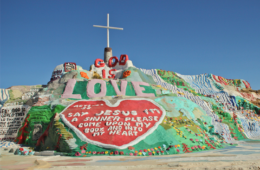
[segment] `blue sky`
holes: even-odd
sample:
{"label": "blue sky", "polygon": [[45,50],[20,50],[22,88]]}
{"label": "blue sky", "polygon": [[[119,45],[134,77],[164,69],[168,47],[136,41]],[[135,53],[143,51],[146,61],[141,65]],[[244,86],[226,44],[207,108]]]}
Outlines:
{"label": "blue sky", "polygon": [[106,25],[106,14],[110,13],[110,26],[123,27],[124,31],[116,30],[110,30],[110,45],[113,51],[113,55],[118,57],[122,54],[128,54],[129,58],[137,68],[160,69],[177,72],[186,75],[193,75],[205,73],[210,73],[230,79],[244,79],[250,82],[253,89],[260,89],[260,0],[245,1],[237,0],[220,0],[214,1],[204,0],[135,0],[123,1],[98,0],[94,1],[74,0],[1,0],[1,39],[0,88],[6,88],[17,85],[29,85],[46,84],[50,80],[53,69],[58,65],[67,62],[74,62],[88,70],[97,58],[103,59],[103,52],[106,45],[106,29],[94,28],[93,25]]}

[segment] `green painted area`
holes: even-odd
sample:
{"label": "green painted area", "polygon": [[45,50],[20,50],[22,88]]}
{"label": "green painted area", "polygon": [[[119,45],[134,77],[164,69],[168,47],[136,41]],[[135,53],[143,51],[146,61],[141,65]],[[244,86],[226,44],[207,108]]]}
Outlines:
{"label": "green painted area", "polygon": [[[48,126],[51,120],[55,114],[60,112],[66,107],[59,105],[58,105],[53,109],[50,108],[50,105],[46,105],[42,106],[35,106],[31,108],[27,114],[27,116],[29,116],[28,120],[29,124],[28,131],[29,129],[29,134],[28,134],[26,139],[25,144],[32,146],[34,146],[37,142],[37,140],[33,140],[33,133],[34,125],[37,124],[41,124],[42,126],[42,132],[44,132]],[[17,136],[21,136],[21,132],[19,132]]]}
{"label": "green painted area", "polygon": [[[88,82],[89,81],[80,81],[78,82],[77,82],[74,88],[73,94],[81,94],[82,99],[90,99],[87,95],[86,89]],[[116,96],[116,93],[112,85],[108,80],[106,83],[106,85],[107,91],[106,96]],[[136,96],[134,89],[131,82],[129,82],[127,83],[126,92],[126,96]],[[145,91],[144,89],[143,93],[154,93],[156,97],[156,91],[150,86],[145,86],[141,85],[140,87],[144,87]],[[97,83],[94,88],[94,91],[97,95],[100,91],[101,84]],[[117,84],[119,89],[121,89],[121,82],[120,80]]]}
{"label": "green painted area", "polygon": [[159,97],[161,98],[156,98],[155,101],[161,105],[167,112],[166,114],[168,118],[169,117],[177,118],[181,116],[182,113],[183,115],[184,116],[188,118],[186,119],[197,120],[198,118],[202,119],[207,122],[210,123],[211,119],[211,117],[207,116],[206,112],[199,106],[195,103],[183,97]]}
{"label": "green painted area", "polygon": [[239,96],[236,96],[235,98],[236,100],[236,104],[237,102],[238,107],[243,107],[244,110],[254,110],[257,114],[260,108],[256,106],[249,101]]}
{"label": "green painted area", "polygon": [[179,88],[185,88],[185,87],[193,90],[195,90],[190,87],[189,83],[188,83],[183,79],[176,74],[175,72],[162,70],[157,69],[158,76],[159,74],[161,78],[168,83],[174,85],[174,84]]}
{"label": "green painted area", "polygon": [[[205,147],[206,150],[210,148],[205,142],[206,135],[210,136],[210,134],[204,131],[208,127],[201,126],[200,123],[196,123],[190,120],[188,117],[195,119],[199,117],[203,119],[209,123],[211,121],[211,117],[207,116],[206,115],[199,106],[185,98],[171,97],[163,97],[154,99],[165,108],[175,108],[179,112],[178,116],[172,117],[165,117],[165,120],[158,127],[155,131],[137,144],[132,147],[136,148],[134,150],[124,149],[106,149],[92,144],[88,144],[87,151],[96,152],[103,152],[108,151],[108,153],[118,151],[128,155],[137,151],[141,150],[161,147],[165,154],[170,154],[183,153],[182,143],[185,143],[189,148],[200,145]],[[76,134],[72,131],[70,131],[73,136],[76,140],[76,144],[80,146],[67,155],[73,156],[77,152],[81,152],[80,147],[86,143],[80,140]],[[211,144],[216,148],[224,147],[213,140]],[[178,147],[173,147],[168,150],[166,150],[171,144]],[[203,150],[201,149],[195,149],[192,151],[197,152]],[[89,156],[94,154],[81,154],[81,156],[85,155]],[[185,116],[184,115],[183,107],[186,111]],[[69,129],[65,124],[65,128],[69,131]],[[167,146],[164,150],[162,146]],[[209,142],[208,137],[206,140]],[[174,107],[173,104],[177,104]],[[193,138],[193,141],[189,140]],[[178,148],[179,152],[176,152]],[[172,114],[177,114],[175,113],[169,113]],[[176,117],[178,121],[175,120]],[[158,155],[157,153],[154,155]],[[180,145],[180,147],[177,146]]]}
{"label": "green painted area", "polygon": [[73,135],[67,131],[62,123],[54,119],[52,119],[49,125],[48,134],[48,135],[40,145],[36,147],[36,150],[40,151],[47,150],[54,150],[58,152],[72,153],[72,150],[68,143],[68,139],[72,139],[73,137]]}
{"label": "green painted area", "polygon": [[203,95],[196,92],[195,91],[190,85],[190,84],[176,74],[175,72],[162,70],[157,69],[157,72],[160,77],[166,82],[170,84],[175,85],[179,88],[181,88],[185,90],[185,91],[189,91],[191,93],[195,96],[203,96]]}
{"label": "green painted area", "polygon": [[146,82],[150,84],[156,84],[156,83],[151,75],[148,75],[144,73],[140,70],[136,68],[132,67],[130,67],[126,70],[130,70],[131,72],[130,76],[129,76],[125,78],[121,78],[124,79],[128,81]]}
{"label": "green painted area", "polygon": [[[108,152],[108,154],[112,152],[114,156],[115,151],[124,153],[125,156],[136,151],[152,149],[157,152],[153,153],[150,151],[153,155],[162,155],[183,153],[183,148],[182,144],[185,143],[190,151],[197,152],[204,150],[202,149],[191,149],[191,147],[204,146],[206,150],[211,148],[205,142],[205,140],[210,143],[216,148],[224,147],[215,141],[211,141],[205,136],[212,136],[207,132],[207,127],[203,127],[202,125],[205,121],[210,122],[211,120],[199,106],[186,98],[178,97],[161,97],[154,100],[166,109],[167,115],[155,131],[137,144],[133,146],[134,150],[124,149],[107,149],[91,144],[87,144],[87,152]],[[60,120],[56,121],[53,120],[55,113],[60,113],[66,106],[57,105],[54,109],[50,109],[50,106],[32,107],[30,111],[28,112],[30,129],[36,124],[41,123],[43,127],[43,133],[50,123],[49,133],[45,140],[38,149],[41,150],[55,150],[59,152],[64,152],[65,155],[70,156],[74,156],[76,152],[80,152],[82,157],[83,155],[90,156],[94,156],[91,154],[81,153],[80,147],[87,143],[80,140],[78,136]],[[25,143],[29,145],[35,145],[36,141],[32,141],[32,131],[31,131]],[[75,139],[75,148],[71,148],[65,140],[65,139],[69,138]],[[78,83],[77,91],[82,85],[81,90],[86,90],[87,82]],[[202,118],[201,122],[194,122],[189,119],[197,119]],[[113,89],[110,89],[108,95],[115,95]],[[94,88],[97,93],[100,86],[99,84]],[[107,81],[108,88],[114,87]],[[167,109],[175,109],[174,112]],[[95,156],[102,156],[100,153]],[[144,153],[148,156],[148,151]],[[133,88],[130,85],[129,88]],[[62,134],[62,137],[58,136]],[[193,141],[189,140],[193,138]],[[161,153],[157,153],[158,150]]]}
{"label": "green painted area", "polygon": [[[212,108],[215,114],[217,114],[222,121],[222,123],[227,124],[230,130],[232,138],[233,137],[237,137],[238,140],[245,139],[246,139],[246,137],[242,131],[241,133],[238,129],[238,127],[235,122],[233,118],[233,115],[231,115],[227,112],[226,112],[221,108],[223,107],[219,107],[215,105],[212,105]],[[241,121],[238,116],[237,119],[238,126],[239,125],[241,125]],[[217,135],[213,133],[213,132],[211,133],[215,135]]]}
{"label": "green painted area", "polygon": [[[159,125],[157,129],[151,134],[137,144],[132,146],[135,149],[131,150],[127,149],[129,148],[123,149],[107,149],[88,143],[87,147],[87,151],[103,152],[108,151],[108,154],[112,152],[114,153],[116,151],[121,152],[121,151],[125,154],[123,155],[128,155],[131,153],[135,153],[133,152],[138,151],[146,149],[146,150],[151,149],[149,150],[154,149],[154,151],[163,151],[165,152],[163,154],[160,152],[160,155],[173,154],[177,153],[176,149],[179,149],[181,154],[182,153],[182,149],[181,147],[175,148],[170,148],[169,151],[166,151],[166,147],[167,148],[171,145],[176,145],[180,144],[181,145],[179,141],[175,139],[174,132],[172,129],[166,130],[161,126]],[[80,140],[76,134],[72,131],[70,131],[70,132],[76,140],[76,143],[79,147],[73,150],[73,152],[66,155],[70,156],[74,156],[76,152],[77,152],[81,153],[80,146],[81,146],[87,143],[85,142]],[[67,130],[69,132],[69,128],[65,125],[64,125]],[[87,156],[93,156],[93,154],[87,154]],[[149,152],[146,152],[146,157],[148,153]],[[159,153],[155,153],[156,156]],[[85,154],[81,154],[82,157]],[[98,156],[103,156],[101,155],[95,155]],[[161,149],[158,148],[161,147]]]}
{"label": "green painted area", "polygon": [[209,97],[201,96],[200,98],[205,101],[215,105],[219,105],[220,104],[216,102],[215,99]]}
{"label": "green painted area", "polygon": [[172,144],[179,144],[179,141],[176,140],[173,135],[174,132],[173,129],[171,129],[165,130],[164,127],[160,126],[158,126],[157,130],[154,131],[151,135],[147,136],[144,140],[145,143],[149,145],[153,145],[157,143],[164,143],[169,145]]}
{"label": "green painted area", "polygon": [[76,79],[79,80],[83,80],[87,78],[83,78],[80,73],[82,72],[86,73],[89,78],[91,78],[92,77],[89,71],[85,70],[74,70],[70,72],[76,72],[77,74]]}
{"label": "green painted area", "polygon": [[[237,126],[234,120],[223,120],[222,123],[224,123],[228,125],[231,133],[231,135],[234,139],[238,140],[242,140],[247,139],[246,135],[242,135],[243,132],[241,132],[239,131]],[[238,123],[241,122],[239,119]]]}

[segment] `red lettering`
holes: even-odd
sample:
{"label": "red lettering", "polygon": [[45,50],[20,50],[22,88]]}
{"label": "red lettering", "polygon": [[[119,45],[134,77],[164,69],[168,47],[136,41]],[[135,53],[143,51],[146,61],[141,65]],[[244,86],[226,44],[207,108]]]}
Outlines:
{"label": "red lettering", "polygon": [[[100,67],[104,67],[105,65],[104,61],[101,59],[96,59],[95,62],[95,67],[100,68]],[[100,62],[100,63],[99,64],[99,62]]]}
{"label": "red lettering", "polygon": [[128,60],[129,60],[128,55],[124,54],[123,53],[120,57],[119,65],[125,65]]}
{"label": "red lettering", "polygon": [[115,78],[115,74],[112,74],[112,71],[116,71],[116,69],[113,69],[109,70],[109,74],[112,75],[107,77],[109,78]]}
{"label": "red lettering", "polygon": [[106,72],[104,68],[102,71],[102,77],[105,78],[106,78]]}
{"label": "red lettering", "polygon": [[[118,61],[118,58],[115,56],[114,56],[110,58],[108,64],[109,67],[115,67]],[[114,58],[115,60],[114,64],[113,62],[112,64]]]}

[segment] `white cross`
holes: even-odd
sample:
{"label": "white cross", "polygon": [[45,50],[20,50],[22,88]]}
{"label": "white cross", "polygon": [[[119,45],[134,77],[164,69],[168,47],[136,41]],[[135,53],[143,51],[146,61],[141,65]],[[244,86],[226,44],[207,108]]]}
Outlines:
{"label": "white cross", "polygon": [[109,47],[109,29],[112,29],[123,30],[123,28],[113,27],[109,27],[109,14],[107,14],[107,26],[105,26],[93,25],[93,27],[106,28],[107,28],[107,47]]}

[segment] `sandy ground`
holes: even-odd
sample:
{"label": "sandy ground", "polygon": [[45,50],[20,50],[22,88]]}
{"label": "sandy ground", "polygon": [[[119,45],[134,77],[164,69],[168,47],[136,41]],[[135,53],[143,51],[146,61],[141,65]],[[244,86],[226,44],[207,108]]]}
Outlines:
{"label": "sandy ground", "polygon": [[254,142],[240,142],[238,146],[232,146],[223,149],[210,151],[206,151],[198,153],[194,153],[174,155],[137,157],[123,156],[97,156],[80,158],[59,156],[18,156],[8,152],[1,148],[0,167],[1,170],[25,170],[23,169],[31,170],[36,169],[70,170],[79,170],[83,169],[94,170],[100,169],[111,170],[125,170],[123,169],[132,170],[141,170],[150,169],[154,170],[161,169],[208,169],[206,170],[215,169],[253,169],[260,170],[260,141],[256,141]]}

